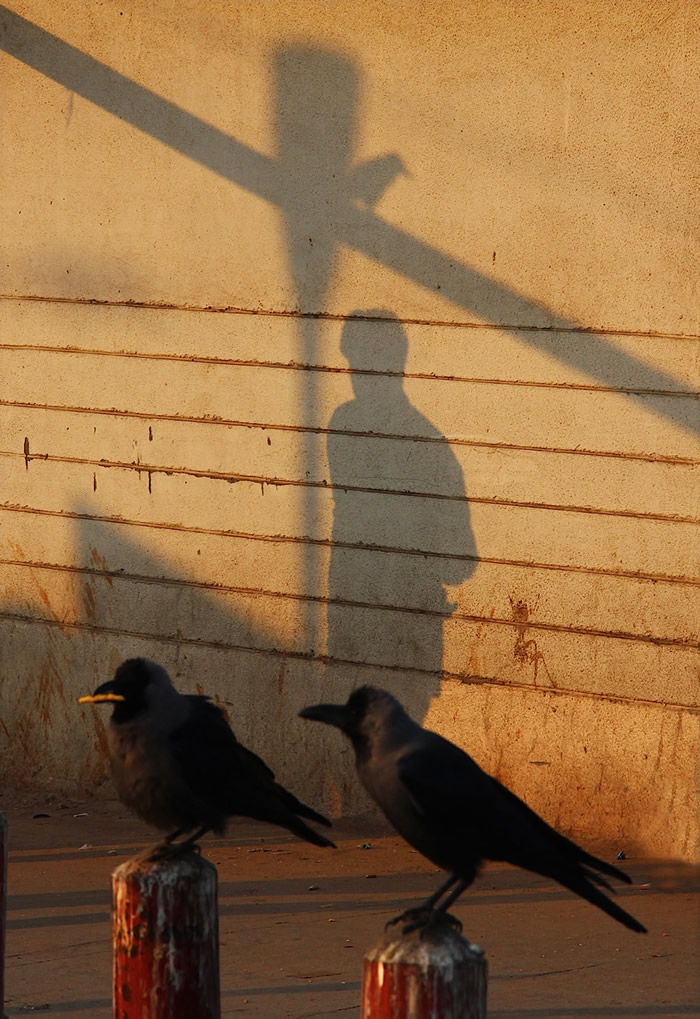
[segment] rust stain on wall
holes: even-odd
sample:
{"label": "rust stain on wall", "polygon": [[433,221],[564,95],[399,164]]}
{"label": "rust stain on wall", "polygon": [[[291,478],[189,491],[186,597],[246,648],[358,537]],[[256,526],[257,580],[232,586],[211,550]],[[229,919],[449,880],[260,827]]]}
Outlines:
{"label": "rust stain on wall", "polygon": [[83,596],[82,600],[86,619],[91,622],[96,622],[96,616],[94,592],[91,585],[88,582],[83,589]]}
{"label": "rust stain on wall", "polygon": [[17,560],[25,561],[26,557],[24,551],[20,545],[14,541],[8,540],[7,542],[7,546]]}
{"label": "rust stain on wall", "polygon": [[548,668],[543,654],[539,649],[536,639],[527,639],[528,624],[530,617],[530,608],[524,600],[517,599],[513,596],[509,596],[512,618],[516,632],[515,644],[513,652],[515,660],[522,665],[530,663],[533,667],[533,684],[537,687],[540,669],[543,669],[549,686],[556,687]]}
{"label": "rust stain on wall", "polygon": [[529,656],[528,643],[525,637],[529,615],[529,609],[527,603],[521,600],[516,601],[514,597],[509,597],[511,608],[512,617],[516,630],[516,637],[514,651],[514,656],[517,661],[524,663],[529,660]]}
{"label": "rust stain on wall", "polygon": [[90,545],[89,548],[90,560],[94,565],[102,570],[104,574],[104,578],[111,588],[113,583],[112,578],[109,574],[109,569],[106,558],[100,554],[94,546]]}
{"label": "rust stain on wall", "polygon": [[102,719],[97,712],[92,711],[95,734],[95,748],[104,760],[108,759],[109,755],[106,727]]}
{"label": "rust stain on wall", "polygon": [[231,724],[231,720],[230,715],[226,707],[224,701],[220,697],[218,693],[216,693],[213,698],[214,702],[219,709],[222,713],[225,719],[230,726]]}
{"label": "rust stain on wall", "polygon": [[53,647],[49,646],[47,653],[46,660],[38,675],[35,695],[29,710],[30,718],[34,717],[38,719],[44,732],[48,736],[54,725],[53,716],[60,700],[65,705],[65,692],[59,669],[58,669]]}

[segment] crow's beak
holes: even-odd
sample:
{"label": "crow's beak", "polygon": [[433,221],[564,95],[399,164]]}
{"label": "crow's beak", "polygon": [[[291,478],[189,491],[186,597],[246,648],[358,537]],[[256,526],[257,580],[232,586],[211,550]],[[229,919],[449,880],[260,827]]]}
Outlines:
{"label": "crow's beak", "polygon": [[79,704],[111,702],[122,702],[126,699],[121,695],[111,693],[103,693],[83,696],[78,699]]}
{"label": "crow's beak", "polygon": [[346,724],[345,705],[320,704],[303,708],[299,713],[299,717],[310,720],[319,721],[331,725],[340,729],[344,729]]}
{"label": "crow's beak", "polygon": [[112,702],[121,702],[125,701],[125,697],[119,694],[113,693],[113,684],[111,680],[96,689],[92,695],[84,696],[78,699],[78,704]]}

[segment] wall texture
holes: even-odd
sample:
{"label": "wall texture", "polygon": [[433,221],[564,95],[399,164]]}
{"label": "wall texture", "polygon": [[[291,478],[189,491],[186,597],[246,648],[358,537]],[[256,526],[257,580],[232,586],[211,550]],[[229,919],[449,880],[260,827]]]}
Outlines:
{"label": "wall texture", "polygon": [[396,691],[415,715],[460,744],[554,823],[578,837],[606,836],[648,853],[700,857],[700,691],[697,652],[698,277],[697,4],[646,1],[393,3],[331,4],[151,0],[149,4],[19,1],[0,9],[2,188],[0,194],[0,758],[4,780],[65,789],[96,789],[105,782],[103,715],[75,704],[129,654],[162,660],[186,690],[205,689],[226,706],[237,733],[270,761],[284,780],[333,812],[367,809],[342,739],[296,719],[298,708],[367,681]]}

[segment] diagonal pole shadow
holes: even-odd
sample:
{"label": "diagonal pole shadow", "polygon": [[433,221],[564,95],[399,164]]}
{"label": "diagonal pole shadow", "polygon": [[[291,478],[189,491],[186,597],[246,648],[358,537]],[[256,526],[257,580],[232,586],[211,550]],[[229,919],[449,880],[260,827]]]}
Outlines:
{"label": "diagonal pole shadow", "polygon": [[[700,432],[700,418],[693,400],[650,401],[650,395],[694,396],[694,391],[667,374],[617,348],[602,334],[589,330],[457,260],[453,256],[388,223],[371,208],[363,208],[355,198],[348,175],[339,180],[334,198],[335,220],[332,226],[335,244],[346,245],[431,292],[437,292],[474,317],[495,324],[544,353],[565,362],[602,383],[618,389],[620,377],[635,378],[634,390],[626,391],[625,395],[689,431]],[[292,200],[300,185],[290,188],[290,172],[279,159],[270,158],[254,150],[5,7],[0,4],[0,49],[47,77],[220,176],[280,208],[290,224],[296,215]],[[585,342],[571,342],[564,356],[553,334],[571,330],[585,333]]]}

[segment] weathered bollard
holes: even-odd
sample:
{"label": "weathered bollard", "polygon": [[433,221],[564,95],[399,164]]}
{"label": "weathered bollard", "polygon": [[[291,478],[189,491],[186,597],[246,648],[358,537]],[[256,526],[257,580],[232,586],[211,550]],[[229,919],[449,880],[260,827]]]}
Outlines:
{"label": "weathered bollard", "polygon": [[362,1019],[486,1019],[487,963],[483,950],[467,941],[446,921],[421,930],[402,935],[400,927],[390,928],[376,946],[365,955],[362,991]]}
{"label": "weathered bollard", "polygon": [[113,998],[115,1019],[220,1019],[217,883],[216,867],[195,853],[153,862],[134,857],[115,869],[112,876],[113,912]]}
{"label": "weathered bollard", "polygon": [[5,990],[5,969],[6,925],[7,893],[8,849],[8,830],[6,816],[0,812],[0,1016],[6,1019],[4,1012]]}

